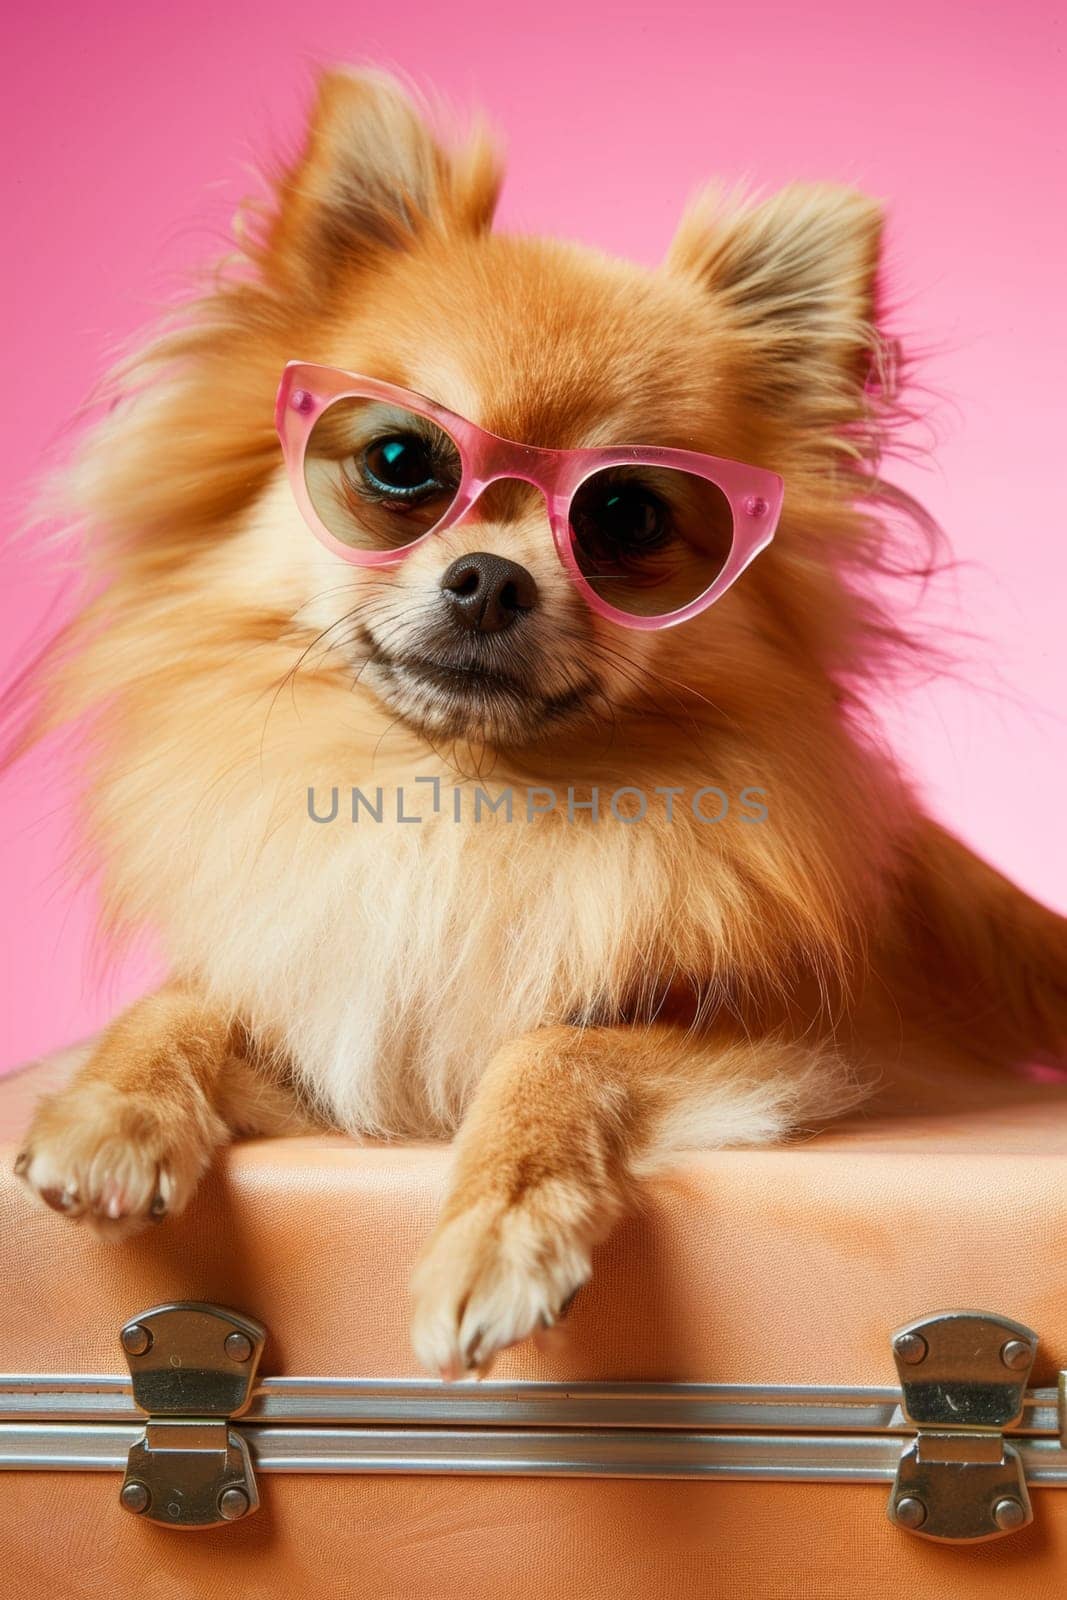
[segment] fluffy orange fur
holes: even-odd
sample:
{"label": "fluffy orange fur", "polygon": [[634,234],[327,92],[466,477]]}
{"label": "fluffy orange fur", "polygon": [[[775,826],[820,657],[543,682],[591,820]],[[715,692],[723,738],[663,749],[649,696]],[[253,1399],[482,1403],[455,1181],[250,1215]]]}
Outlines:
{"label": "fluffy orange fur", "polygon": [[[642,1173],[673,1148],[773,1140],[854,1100],[864,1081],[914,1097],[964,1070],[983,1093],[1006,1062],[1063,1051],[1067,1028],[1065,928],[929,820],[865,721],[865,687],[907,643],[869,582],[889,561],[887,525],[907,505],[878,472],[895,413],[875,314],[881,216],[872,200],[831,186],[794,186],[761,203],[710,192],[687,213],[662,268],[650,272],[562,242],[492,232],[499,163],[484,130],[446,145],[399,87],[378,74],[330,73],[322,79],[305,149],[242,240],[242,262],[118,375],[114,404],[70,472],[66,494],[85,530],[94,594],[49,663],[44,721],[94,717],[87,806],[111,926],[158,930],[174,980],[114,1024],[72,1086],[42,1106],[19,1164],[31,1187],[51,1205],[113,1234],[183,1207],[213,1151],[235,1132],[324,1122],[359,1134],[458,1136],[454,1189],[415,1274],[414,1344],[430,1370],[460,1372],[558,1317]],[[657,634],[623,631],[589,613],[567,584],[536,497],[486,495],[468,518],[388,572],[347,567],[309,538],[285,483],[271,412],[281,366],[292,357],[362,371],[422,392],[505,437],[555,448],[626,441],[692,448],[771,467],[786,478],[786,507],[775,543],[709,614]],[[575,716],[528,733],[474,715],[446,736],[385,693],[364,634],[405,638],[451,559],[481,549],[522,561],[541,592],[540,688],[550,695],[592,675],[595,685]],[[549,785],[580,800],[623,786],[767,790],[767,825],[701,825],[686,807],[628,826],[561,809],[531,822],[451,822],[413,778],[437,775],[446,784]],[[305,794],[337,785],[404,790],[421,824],[312,825]]]}

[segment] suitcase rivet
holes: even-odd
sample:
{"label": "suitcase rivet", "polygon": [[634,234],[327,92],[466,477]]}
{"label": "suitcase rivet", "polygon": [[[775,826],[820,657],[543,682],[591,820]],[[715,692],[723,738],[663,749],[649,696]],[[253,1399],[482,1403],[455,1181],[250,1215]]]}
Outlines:
{"label": "suitcase rivet", "polygon": [[1032,1348],[1027,1342],[1015,1339],[1007,1341],[1003,1346],[1000,1353],[1004,1365],[1013,1370],[1019,1370],[1029,1365],[1033,1357]]}
{"label": "suitcase rivet", "polygon": [[150,1495],[144,1484],[131,1480],[123,1486],[120,1497],[122,1505],[128,1510],[135,1513],[143,1513],[148,1508],[150,1501]]}
{"label": "suitcase rivet", "polygon": [[918,1365],[925,1359],[928,1349],[926,1340],[919,1334],[910,1332],[901,1334],[894,1342],[894,1350],[899,1359],[909,1365]]}
{"label": "suitcase rivet", "polygon": [[128,1354],[136,1356],[145,1354],[152,1345],[152,1335],[148,1328],[140,1324],[134,1323],[123,1329],[121,1336],[121,1342],[124,1349]]}
{"label": "suitcase rivet", "polygon": [[913,1496],[903,1496],[895,1502],[895,1512],[896,1520],[904,1527],[910,1529],[917,1529],[926,1521],[927,1512],[924,1502]]}
{"label": "suitcase rivet", "polygon": [[219,1514],[227,1521],[237,1520],[248,1512],[250,1502],[244,1491],[239,1488],[231,1487],[223,1492],[218,1501]]}
{"label": "suitcase rivet", "polygon": [[1022,1526],[1027,1520],[1025,1509],[1019,1501],[1010,1497],[1005,1497],[997,1502],[993,1510],[993,1517],[997,1526],[1004,1531],[1014,1530]]}
{"label": "suitcase rivet", "polygon": [[233,1361],[244,1362],[250,1358],[253,1348],[252,1343],[246,1335],[238,1331],[234,1331],[228,1335],[225,1341],[225,1352]]}

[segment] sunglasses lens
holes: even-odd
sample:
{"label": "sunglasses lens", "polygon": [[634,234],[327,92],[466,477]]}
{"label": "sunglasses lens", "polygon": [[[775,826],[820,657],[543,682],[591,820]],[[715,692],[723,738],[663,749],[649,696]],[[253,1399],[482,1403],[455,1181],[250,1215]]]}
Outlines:
{"label": "sunglasses lens", "polygon": [[574,554],[583,577],[598,597],[618,610],[634,616],[662,617],[682,609],[704,594],[718,579],[728,559],[733,539],[733,514],[725,493],[706,479],[675,468],[636,465],[607,468],[586,479],[574,495],[570,515]]}
{"label": "sunglasses lens", "polygon": [[375,552],[402,549],[421,538],[444,517],[455,498],[461,478],[460,451],[449,435],[428,419],[394,404],[366,398],[346,397],[332,403],[317,420],[311,432],[304,461],[305,484],[313,509],[328,531],[343,544],[357,551]]}

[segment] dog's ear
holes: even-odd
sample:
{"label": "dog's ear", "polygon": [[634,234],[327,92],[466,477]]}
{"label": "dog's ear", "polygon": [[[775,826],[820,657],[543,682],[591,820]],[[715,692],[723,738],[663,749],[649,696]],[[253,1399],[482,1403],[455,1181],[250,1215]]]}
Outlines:
{"label": "dog's ear", "polygon": [[883,217],[878,203],[850,189],[831,185],[793,184],[763,202],[746,204],[742,198],[713,189],[705,192],[686,213],[667,256],[666,269],[696,279],[713,295],[741,344],[753,397],[776,405],[787,400],[820,413],[805,420],[832,425],[847,422],[856,409],[878,345],[874,328],[875,296]]}
{"label": "dog's ear", "polygon": [[432,132],[425,112],[391,75],[378,71],[331,70],[321,76],[304,149],[295,164],[279,181],[277,213],[267,239],[267,266],[290,279],[302,277],[320,286],[339,269],[363,263],[379,253],[408,248],[422,231],[481,232],[490,228],[502,178],[499,154],[485,127],[479,124],[450,149]]}

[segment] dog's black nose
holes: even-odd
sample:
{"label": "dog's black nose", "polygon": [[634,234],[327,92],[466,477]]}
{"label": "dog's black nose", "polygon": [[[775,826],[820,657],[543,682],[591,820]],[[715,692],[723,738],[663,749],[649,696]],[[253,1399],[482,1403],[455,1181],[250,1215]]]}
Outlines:
{"label": "dog's black nose", "polygon": [[450,565],[439,581],[447,596],[456,621],[473,630],[489,633],[502,631],[511,625],[519,613],[531,610],[537,602],[537,586],[531,572],[511,560],[489,553],[478,552],[458,558]]}

